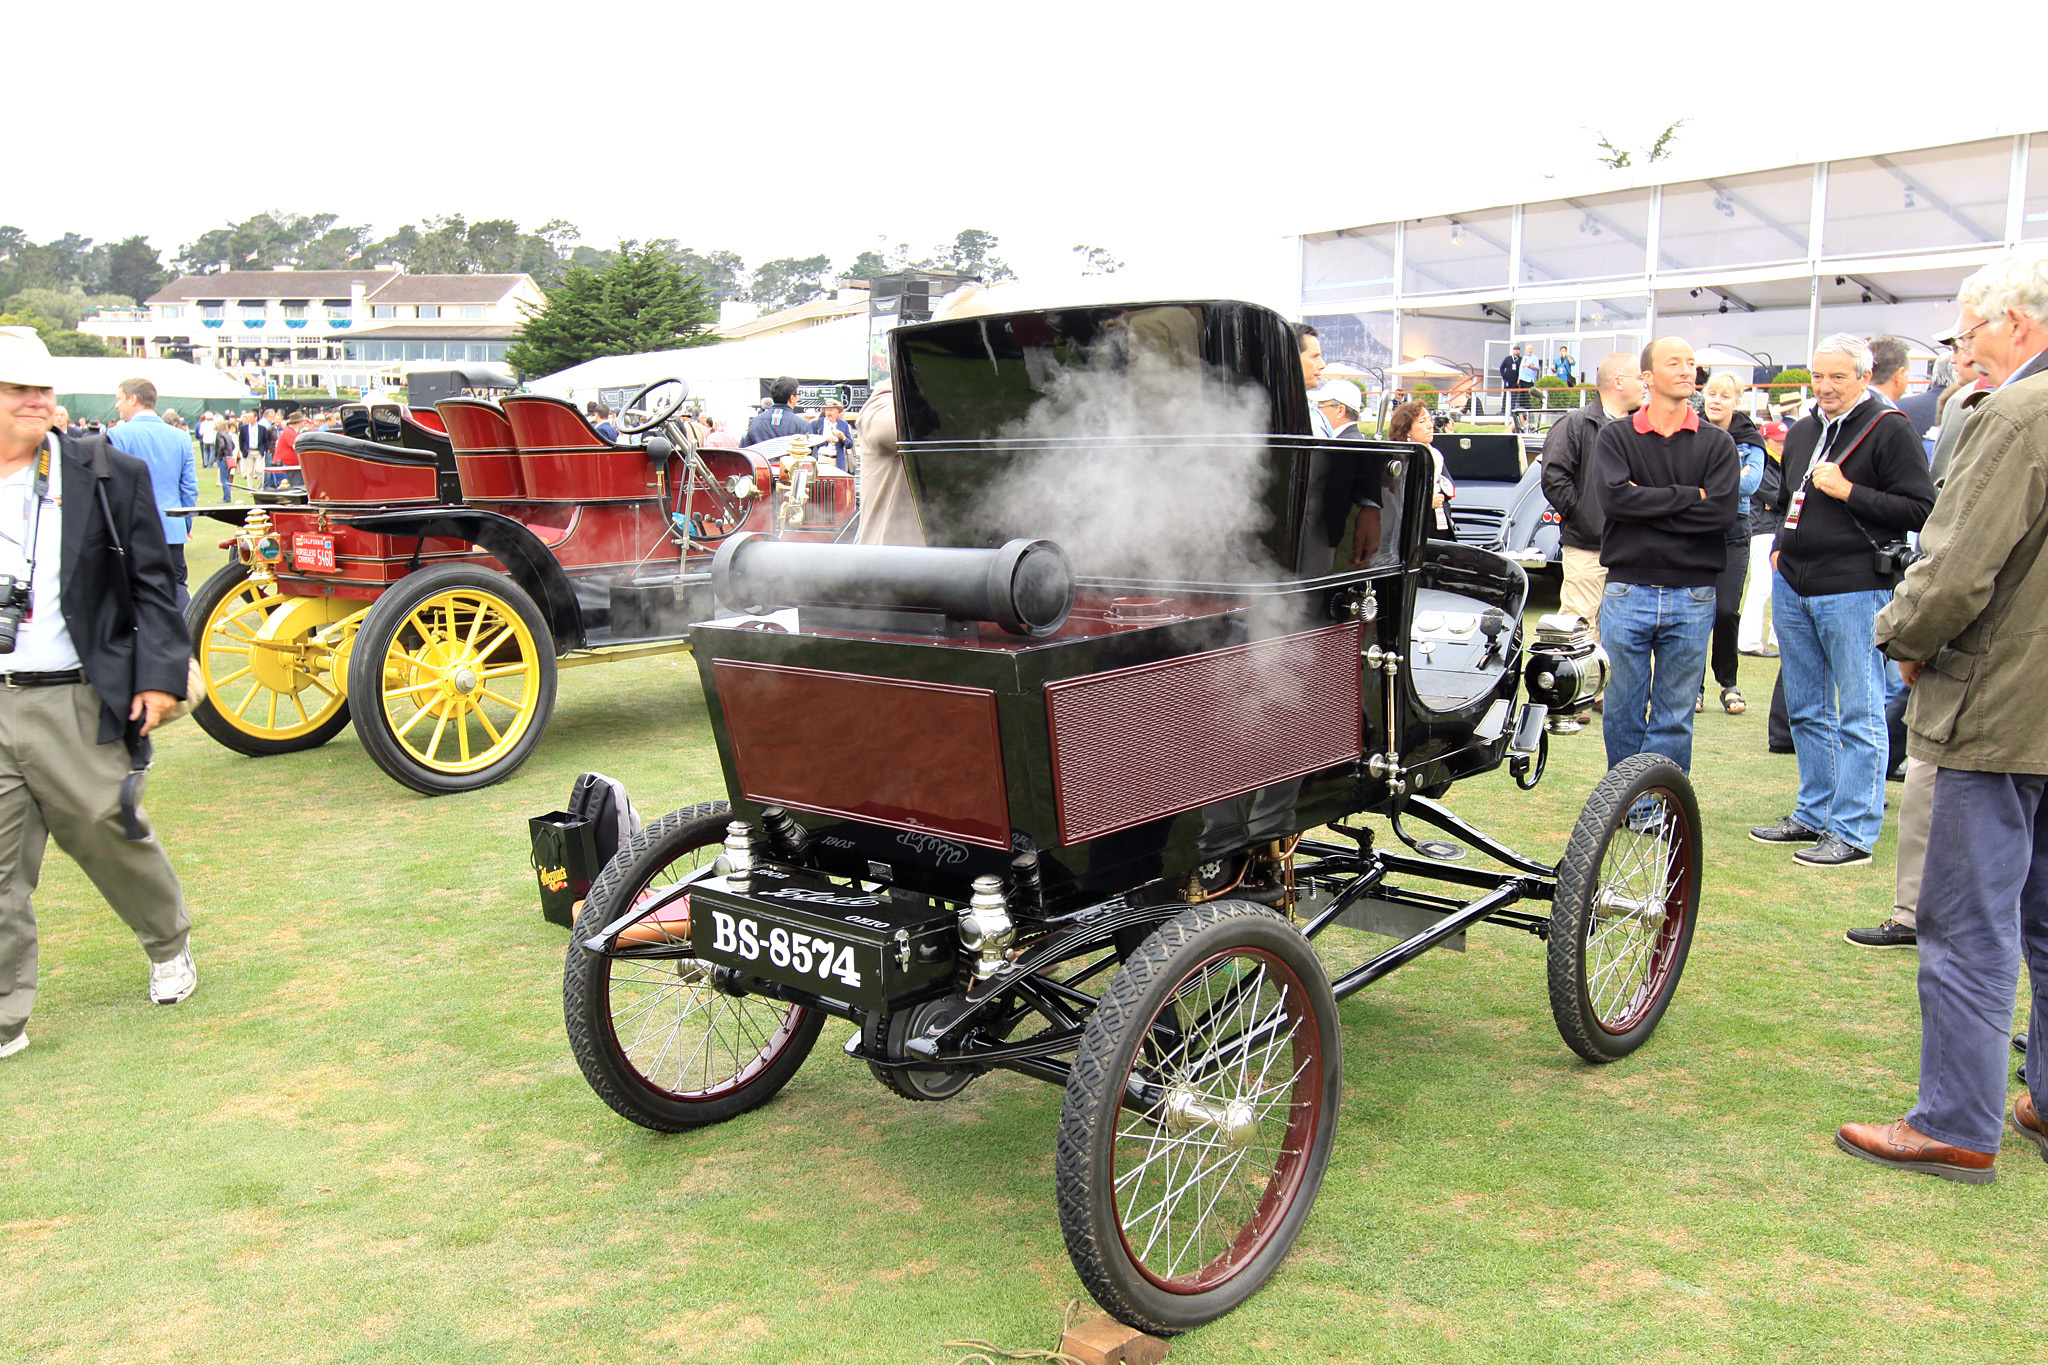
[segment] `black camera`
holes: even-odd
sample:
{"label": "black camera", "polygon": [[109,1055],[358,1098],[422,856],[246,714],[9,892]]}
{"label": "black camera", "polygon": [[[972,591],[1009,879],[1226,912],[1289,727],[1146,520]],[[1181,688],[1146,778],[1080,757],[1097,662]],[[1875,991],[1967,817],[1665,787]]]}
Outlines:
{"label": "black camera", "polygon": [[1895,584],[1902,579],[1909,568],[1927,557],[1924,552],[1906,542],[1899,542],[1894,544],[1876,547],[1874,551],[1874,566],[1878,575],[1889,579]]}
{"label": "black camera", "polygon": [[0,573],[0,653],[11,653],[15,648],[19,628],[29,611],[31,601],[30,582]]}

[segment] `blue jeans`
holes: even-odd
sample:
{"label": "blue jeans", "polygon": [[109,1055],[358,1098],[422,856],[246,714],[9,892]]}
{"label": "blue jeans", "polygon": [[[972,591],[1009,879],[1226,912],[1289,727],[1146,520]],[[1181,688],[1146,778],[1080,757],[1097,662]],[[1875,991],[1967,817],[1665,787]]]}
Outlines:
{"label": "blue jeans", "polygon": [[2007,1044],[2022,959],[2029,974],[2032,1000],[2024,1078],[2039,1111],[2048,1095],[2048,994],[2048,821],[2042,818],[2047,777],[1937,768],[1917,920],[1922,1041],[1919,1101],[1905,1119],[1914,1129],[1966,1150],[1995,1153],[2001,1145],[2009,1060]]}
{"label": "blue jeans", "polygon": [[1610,579],[1605,588],[1600,613],[1600,640],[1610,656],[1611,672],[1604,703],[1603,730],[1609,767],[1641,752],[1664,754],[1689,773],[1695,708],[1707,657],[1715,615],[1716,595],[1713,585],[1685,588],[1618,583]]}
{"label": "blue jeans", "polygon": [[1796,819],[1808,828],[1829,833],[1866,852],[1874,848],[1882,828],[1888,745],[1884,708],[1886,695],[1883,661],[1874,646],[1874,618],[1892,596],[1886,591],[1865,591],[1804,597],[1792,590],[1781,575],[1774,575],[1773,615],[1779,639],[1786,705],[1800,776]]}

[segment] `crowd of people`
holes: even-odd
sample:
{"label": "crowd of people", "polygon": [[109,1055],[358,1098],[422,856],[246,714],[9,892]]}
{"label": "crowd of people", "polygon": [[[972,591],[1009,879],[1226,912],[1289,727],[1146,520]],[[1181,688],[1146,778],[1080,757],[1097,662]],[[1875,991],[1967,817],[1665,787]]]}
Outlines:
{"label": "crowd of people", "polygon": [[[2033,989],[2022,1088],[2010,1107],[2010,1128],[2048,1155],[2048,1130],[2036,1102],[2048,1080],[2048,1025],[2048,733],[2038,701],[2048,659],[2048,253],[2017,253],[1983,267],[1960,288],[1957,325],[1939,339],[1951,350],[1926,392],[1907,397],[1907,348],[1897,337],[1826,336],[1811,356],[1812,400],[1759,425],[1739,410],[1744,388],[1728,376],[1706,377],[1684,337],[1668,336],[1599,362],[1594,399],[1556,423],[1544,446],[1541,486],[1561,524],[1563,609],[1597,634],[1612,664],[1601,721],[1609,765],[1647,751],[1691,770],[1693,726],[1710,673],[1725,711],[1748,709],[1736,679],[1739,655],[1777,655],[1785,737],[1799,774],[1794,809],[1749,830],[1752,840],[1788,850],[1792,868],[1829,869],[1869,863],[1884,823],[1886,777],[1902,779],[1893,910],[1879,925],[1845,931],[1858,947],[1918,949],[1922,1039],[1918,1104],[1898,1121],[1842,1125],[1838,1146],[1876,1164],[1971,1183],[1989,1183],[2005,1125],[2003,1068],[2022,964]],[[1314,333],[1303,328],[1303,361],[1313,400],[1325,397]],[[1504,387],[1532,384],[1531,355],[1516,350],[1501,367]],[[1427,439],[1428,428],[1396,432],[1389,439]],[[1900,755],[1887,720],[1905,731]]]}

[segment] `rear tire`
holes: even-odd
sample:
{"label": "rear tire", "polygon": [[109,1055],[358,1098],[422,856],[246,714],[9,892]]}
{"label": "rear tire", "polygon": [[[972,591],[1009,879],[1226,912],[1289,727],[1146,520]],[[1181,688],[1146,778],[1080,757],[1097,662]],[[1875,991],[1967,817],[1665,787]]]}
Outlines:
{"label": "rear tire", "polygon": [[[265,756],[309,750],[325,744],[349,724],[346,653],[323,641],[321,629],[361,610],[360,605],[336,609],[335,599],[284,597],[272,585],[267,592],[250,583],[248,569],[238,563],[225,566],[207,579],[188,601],[186,620],[196,660],[206,681],[207,695],[191,711],[197,724],[224,747],[249,756]],[[296,613],[304,622],[276,630],[284,613]]]}
{"label": "rear tire", "polygon": [[[714,801],[672,812],[634,836],[599,876],[572,933],[564,970],[564,1020],[573,1054],[592,1089],[612,1110],[644,1127],[668,1133],[719,1122],[763,1105],[783,1087],[807,1058],[824,1023],[824,1013],[761,996],[726,994],[687,948],[687,900],[653,903],[660,891],[717,856],[731,815],[728,803]],[[649,916],[621,933],[640,931],[648,944],[673,943],[678,951],[661,957],[609,958],[587,951],[582,944],[638,904],[649,904]]]}
{"label": "rear tire", "polygon": [[1157,1335],[1175,1335],[1216,1319],[1256,1292],[1277,1270],[1309,1214],[1328,1163],[1341,1095],[1341,1048],[1336,1002],[1321,963],[1297,930],[1263,906],[1224,899],[1189,908],[1158,929],[1125,961],[1086,1024],[1067,1087],[1057,1140],[1056,1177],[1062,1230],[1077,1274],[1099,1304],[1121,1322]]}

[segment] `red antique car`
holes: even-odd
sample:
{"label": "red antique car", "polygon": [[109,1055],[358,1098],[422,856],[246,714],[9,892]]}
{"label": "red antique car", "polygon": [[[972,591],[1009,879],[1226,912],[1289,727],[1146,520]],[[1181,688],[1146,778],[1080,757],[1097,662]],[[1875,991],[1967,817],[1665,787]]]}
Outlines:
{"label": "red antique car", "polygon": [[238,526],[234,561],[194,592],[187,619],[210,693],[193,714],[225,746],[256,756],[318,747],[354,719],[371,758],[398,782],[428,795],[467,790],[505,779],[522,764],[545,731],[560,668],[687,647],[686,626],[711,614],[708,558],[727,537],[743,529],[797,540],[829,540],[852,521],[853,479],[812,459],[800,440],[780,451],[695,449],[677,420],[687,389],[668,379],[637,394],[620,427],[633,441],[607,441],[570,402],[535,394],[447,398],[432,407],[351,409],[340,432],[315,432],[297,442],[305,480],[303,499],[189,509]]}

